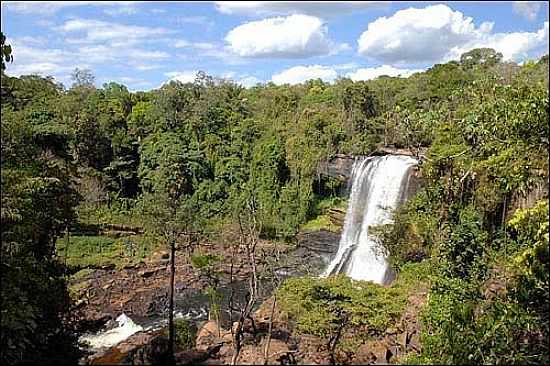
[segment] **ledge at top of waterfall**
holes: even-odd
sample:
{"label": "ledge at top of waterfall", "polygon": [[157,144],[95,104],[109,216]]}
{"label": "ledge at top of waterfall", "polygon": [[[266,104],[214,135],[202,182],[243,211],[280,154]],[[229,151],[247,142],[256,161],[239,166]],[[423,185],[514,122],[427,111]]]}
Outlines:
{"label": "ledge at top of waterfall", "polygon": [[338,251],[336,255],[323,274],[323,276],[339,273],[344,273],[354,279],[359,280],[368,280],[380,284],[387,284],[391,282],[394,275],[378,245],[375,239],[369,232],[369,227],[391,223],[393,210],[406,199],[411,171],[418,161],[408,156],[388,155],[379,157],[357,158],[354,163],[350,180],[351,186],[350,198]]}

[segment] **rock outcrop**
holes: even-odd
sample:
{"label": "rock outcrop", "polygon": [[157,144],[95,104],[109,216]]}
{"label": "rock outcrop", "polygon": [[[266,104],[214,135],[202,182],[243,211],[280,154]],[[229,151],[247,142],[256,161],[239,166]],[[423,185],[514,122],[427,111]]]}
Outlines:
{"label": "rock outcrop", "polygon": [[[360,155],[355,155],[335,154],[330,160],[321,162],[318,167],[318,174],[338,179],[344,182],[348,181],[350,177],[353,165],[356,158],[361,157]],[[421,162],[426,152],[426,148],[414,149],[408,149],[389,147],[380,147],[368,156],[399,155],[413,156]]]}

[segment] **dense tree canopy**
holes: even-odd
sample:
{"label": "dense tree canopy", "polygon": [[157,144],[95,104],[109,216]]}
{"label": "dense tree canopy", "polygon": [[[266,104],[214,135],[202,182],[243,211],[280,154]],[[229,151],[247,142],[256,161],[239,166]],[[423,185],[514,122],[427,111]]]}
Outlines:
{"label": "dense tree canopy", "polygon": [[[499,344],[495,355],[485,359],[490,340],[471,356],[465,348],[509,309],[522,308],[517,318],[502,321],[512,339],[526,323],[548,337],[548,320],[543,302],[531,302],[532,297],[549,296],[540,287],[548,284],[548,237],[538,231],[547,225],[540,214],[548,205],[518,214],[508,224],[503,218],[512,196],[526,194],[535,186],[548,184],[548,56],[522,66],[502,61],[502,55],[490,49],[477,49],[463,54],[460,60],[438,65],[406,79],[386,76],[358,83],[342,77],[331,84],[315,79],[295,86],[269,84],[247,88],[200,73],[192,84],[172,81],[153,91],[132,93],[124,86],[111,82],[96,90],[93,75],[87,70],[74,70],[72,87],[67,90],[51,78],[32,75],[15,78],[2,75],[2,362],[31,361],[60,353],[60,341],[67,330],[61,319],[70,308],[61,265],[56,255],[54,243],[64,230],[75,223],[77,205],[101,205],[113,210],[123,201],[134,207],[147,206],[153,217],[169,219],[175,211],[179,219],[208,227],[233,220],[244,207],[252,208],[264,238],[291,239],[314,212],[314,205],[319,196],[335,190],[323,189],[316,167],[338,153],[367,155],[384,145],[414,149],[429,148],[420,170],[427,185],[397,216],[396,224],[384,232],[383,239],[397,265],[413,258],[436,257],[438,276],[428,308],[435,311],[424,319],[427,329],[423,362],[476,362],[547,361],[548,350],[533,340],[527,348],[513,342],[514,354],[506,359],[506,344]],[[531,268],[514,271],[518,285],[509,297],[501,299],[499,305],[491,303],[485,315],[468,314],[458,325],[446,311],[482,301],[480,291],[494,263],[486,259],[506,247]],[[449,344],[447,330],[461,327],[469,332],[463,344]],[[2,36],[2,66],[12,58]]]}

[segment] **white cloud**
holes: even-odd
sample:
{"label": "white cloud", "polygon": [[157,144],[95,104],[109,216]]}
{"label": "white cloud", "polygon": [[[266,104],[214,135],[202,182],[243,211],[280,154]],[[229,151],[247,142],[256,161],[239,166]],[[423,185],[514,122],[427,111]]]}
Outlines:
{"label": "white cloud", "polygon": [[253,76],[245,76],[247,77],[243,77],[237,80],[236,83],[241,85],[246,88],[249,88],[254,86],[259,83],[262,83],[263,81]]}
{"label": "white cloud", "polygon": [[296,66],[285,70],[272,76],[272,80],[276,85],[289,84],[298,84],[311,79],[321,79],[328,82],[334,81],[337,77],[337,73],[335,69],[328,66],[313,65],[309,66]]}
{"label": "white cloud", "polygon": [[165,76],[169,78],[168,82],[169,81],[173,80],[175,81],[179,81],[183,83],[192,83],[194,82],[198,72],[198,70],[187,70],[183,71],[178,71],[168,72],[164,73]]}
{"label": "white cloud", "polygon": [[303,14],[321,17],[327,17],[380,7],[388,6],[389,2],[377,1],[329,1],[317,2],[295,1],[219,1],[215,2],[217,10],[223,13],[228,14],[255,16],[265,16],[282,15]]}
{"label": "white cloud", "polygon": [[18,39],[8,39],[6,42],[12,46],[13,63],[10,63],[6,71],[7,75],[17,76],[35,74],[46,76],[52,76],[59,81],[66,83],[69,81],[69,73],[76,67],[83,68],[87,68],[89,64],[80,60],[74,60],[73,58],[70,66],[65,62],[73,57],[72,53],[65,50],[54,48],[41,48],[27,45],[35,43],[41,39],[34,39],[31,37],[25,37],[25,42]]}
{"label": "white cloud", "polygon": [[531,1],[514,1],[513,6],[514,12],[518,13],[527,19],[533,22],[537,18],[538,14],[541,7],[541,2]]}
{"label": "white cloud", "polygon": [[[213,75],[208,73],[207,74],[215,78],[223,79],[232,81],[246,88],[249,88],[263,82],[263,81],[254,76],[246,74],[239,74],[234,71],[228,71],[220,74]],[[167,72],[163,74],[169,79],[167,81],[161,84],[161,86],[167,83],[172,80],[177,81],[175,80],[185,83],[192,83],[194,82],[198,72],[198,70],[186,70],[182,71],[177,71]]]}
{"label": "white cloud", "polygon": [[130,9],[132,5],[137,1],[68,1],[3,1],[1,6],[5,7],[11,11],[24,14],[43,14],[50,15],[62,9],[66,8],[84,6],[91,6],[120,7],[127,9]]}
{"label": "white cloud", "polygon": [[422,9],[412,8],[401,10],[389,17],[382,17],[369,24],[366,31],[361,35],[358,41],[358,51],[362,56],[388,64],[413,64],[442,62],[457,58],[462,53],[477,47],[491,47],[502,53],[506,60],[516,60],[529,54],[548,47],[548,26],[546,22],[544,28],[535,33],[526,32],[504,33],[492,33],[493,23],[486,22],[476,27],[471,17],[467,17],[459,11],[454,11],[446,5],[433,5]]}
{"label": "white cloud", "polygon": [[484,34],[479,37],[472,40],[463,45],[452,48],[444,60],[458,59],[460,55],[472,49],[485,47],[494,49],[503,54],[503,60],[511,60],[516,62],[530,58],[538,58],[544,54],[548,53],[549,45],[549,23],[545,22],[542,28],[535,32],[520,32],[506,33]]}
{"label": "white cloud", "polygon": [[9,74],[18,76],[23,74],[38,73],[44,75],[51,75],[65,83],[70,81],[70,72],[76,67],[84,67],[100,71],[105,63],[114,68],[131,69],[138,71],[147,71],[162,67],[161,61],[167,60],[171,56],[166,52],[155,48],[160,36],[171,32],[163,28],[153,28],[121,24],[119,23],[77,18],[69,20],[53,29],[61,35],[62,47],[57,48],[49,46],[53,42],[43,37],[23,37],[12,40],[14,62],[8,69]]}
{"label": "white cloud", "polygon": [[128,15],[132,15],[137,13],[138,10],[133,6],[120,6],[122,7],[118,7],[107,9],[105,9],[104,12],[105,13],[112,16]]}
{"label": "white cloud", "polygon": [[355,62],[349,62],[351,63],[340,64],[334,65],[333,68],[337,70],[346,70],[355,69],[359,67],[359,65]]}
{"label": "white cloud", "polygon": [[204,58],[213,58],[222,60],[224,64],[231,65],[241,65],[249,63],[247,60],[235,54],[227,46],[205,42],[198,42],[192,43],[185,40],[179,40],[172,43],[173,47],[185,49],[184,53],[177,54],[177,57],[186,60],[193,60],[200,63],[204,62]]}
{"label": "white cloud", "polygon": [[129,40],[148,39],[146,38],[172,33],[165,28],[155,27],[157,28],[130,25],[87,19],[76,19],[72,19],[66,22],[61,26],[57,28],[58,31],[66,33],[85,33],[85,38],[80,41],[87,42],[93,42],[116,41],[128,42]]}
{"label": "white cloud", "polygon": [[333,46],[327,37],[327,28],[319,18],[303,15],[292,15],[287,17],[278,17],[249,22],[236,27],[227,34],[225,38],[233,52],[242,57],[273,57],[296,58],[328,54]]}
{"label": "white cloud", "polygon": [[387,65],[382,65],[382,66],[370,68],[361,68],[347,74],[345,75],[350,78],[354,81],[365,80],[371,80],[383,75],[394,77],[398,76],[403,77],[407,77],[417,72],[421,72],[425,70],[419,69],[400,69]]}

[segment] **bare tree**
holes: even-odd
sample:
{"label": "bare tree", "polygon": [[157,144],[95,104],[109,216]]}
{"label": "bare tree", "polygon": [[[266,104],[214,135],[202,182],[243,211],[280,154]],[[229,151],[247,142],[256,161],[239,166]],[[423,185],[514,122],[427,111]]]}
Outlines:
{"label": "bare tree", "polygon": [[255,201],[252,195],[246,203],[244,213],[244,221],[241,212],[237,217],[239,225],[239,242],[240,246],[246,249],[248,263],[251,269],[251,273],[249,277],[249,288],[246,297],[246,304],[240,310],[239,317],[235,330],[232,326],[233,344],[233,354],[231,362],[232,366],[236,364],[242,347],[242,339],[244,332],[244,324],[247,319],[251,321],[252,327],[255,329],[254,321],[251,315],[254,306],[257,300],[258,290],[258,282],[257,273],[255,252],[260,230],[257,223]]}

